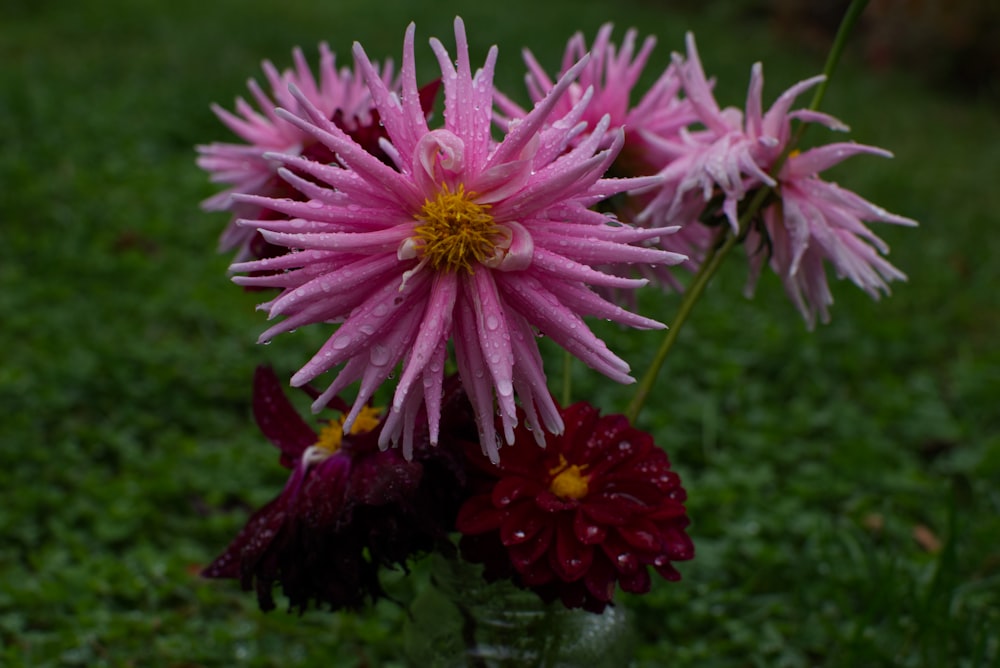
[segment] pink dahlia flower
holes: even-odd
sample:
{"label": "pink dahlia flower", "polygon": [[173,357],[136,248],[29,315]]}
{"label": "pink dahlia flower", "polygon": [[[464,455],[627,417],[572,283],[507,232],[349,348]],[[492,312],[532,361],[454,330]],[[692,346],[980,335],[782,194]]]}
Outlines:
{"label": "pink dahlia flower", "polygon": [[[833,130],[846,131],[848,126],[830,115],[807,109],[790,110],[798,96],[825,79],[821,75],[797,83],[780,95],[765,113],[762,108],[763,76],[761,64],[753,65],[745,112],[734,108],[720,109],[714,98],[699,59],[692,34],[687,36],[687,62],[674,55],[688,96],[704,131],[682,134],[688,150],[662,170],[663,183],[641,218],[657,224],[682,224],[682,230],[701,225],[698,218],[712,217],[717,202],[721,200],[721,211],[734,232],[745,232],[751,260],[751,278],[746,292],[751,291],[768,252],[770,265],[811,328],[818,317],[826,323],[832,298],[826,280],[824,260],[830,261],[839,278],[848,278],[875,298],[882,292],[888,293],[889,280],[905,279],[905,275],[880,256],[888,252],[888,247],[864,225],[864,220],[916,226],[915,221],[889,213],[854,194],[818,177],[818,173],[848,158],[861,153],[892,157],[888,150],[852,143],[835,143],[802,152],[793,151],[775,175],[776,165],[792,139],[792,120],[821,124]],[[739,230],[740,205],[749,193],[763,187],[774,188],[774,196],[747,230]]]}
{"label": "pink dahlia flower", "polygon": [[[890,213],[853,193],[818,177],[818,173],[853,155],[870,154],[891,157],[891,153],[878,148],[851,143],[835,143],[792,155],[783,166],[777,178],[780,199],[763,210],[763,225],[751,228],[747,238],[748,250],[769,246],[769,265],[781,279],[789,296],[811,329],[818,318],[823,324],[829,321],[828,307],[834,302],[827,283],[824,261],[830,261],[838,278],[847,278],[875,299],[889,291],[888,281],[905,280],[906,276],[881,256],[889,252],[888,246],[865,226],[863,220],[914,226],[916,221]],[[750,253],[751,279],[746,292],[752,294],[754,282],[765,260],[763,252]]]}
{"label": "pink dahlia flower", "polygon": [[696,222],[711,200],[722,198],[721,209],[735,232],[738,228],[738,205],[748,192],[763,185],[774,186],[775,182],[767,170],[788,143],[789,137],[787,123],[792,117],[807,121],[821,121],[838,129],[844,129],[839,122],[824,114],[803,110],[789,113],[789,107],[800,93],[823,80],[821,76],[801,82],[784,93],[766,114],[762,114],[761,96],[763,84],[762,70],[759,62],[753,66],[745,113],[733,107],[721,109],[715,100],[711,84],[706,77],[698,55],[693,35],[687,34],[687,60],[674,53],[674,63],[680,73],[684,91],[694,110],[697,121],[704,129],[693,131],[685,130],[680,133],[680,142],[662,146],[662,150],[674,152],[675,157],[661,173],[664,178],[656,196],[642,214],[642,219],[661,224],[665,221],[684,226]]}
{"label": "pink dahlia flower", "polygon": [[[567,607],[581,607],[598,613],[611,603],[616,584],[630,593],[646,593],[651,587],[649,567],[668,580],[681,579],[672,562],[693,559],[694,547],[686,531],[689,522],[684,505],[686,494],[664,451],[655,445],[651,436],[632,427],[623,415],[600,416],[597,409],[583,402],[564,409],[565,434],[551,438],[544,450],[526,442],[494,465],[474,451],[469,451],[471,495],[459,510],[455,527],[463,534],[460,545],[464,559],[485,565],[484,576],[490,579],[509,577],[548,600],[560,599]],[[522,428],[517,429],[517,439],[527,441],[533,438]]]}
{"label": "pink dahlia flower", "polygon": [[645,282],[602,274],[592,266],[616,262],[677,263],[683,256],[629,244],[659,236],[662,231],[626,227],[587,207],[614,194],[650,184],[653,178],[602,179],[622,145],[620,131],[605,150],[606,118],[583,139],[579,125],[547,124],[559,99],[587,63],[582,61],[557,82],[550,93],[496,143],[491,134],[495,46],[482,68],[472,73],[463,23],[456,18],[457,58],[454,62],[437,38],[430,41],[441,67],[445,101],[443,127],[431,130],[420,105],[415,77],[413,25],[406,30],[399,96],[387,85],[358,44],[353,51],[387,135],[381,146],[393,164],[380,162],[298,92],[296,107],[276,112],[338,157],[333,166],[292,154],[266,154],[287,167],[279,173],[309,201],[293,201],[238,194],[237,201],[274,209],[291,219],[240,221],[248,228],[261,230],[267,241],[296,250],[282,257],[235,264],[235,271],[288,270],[279,275],[235,278],[238,283],[283,288],[281,295],[263,307],[285,319],[262,334],[262,340],[313,322],[339,323],[337,330],[291,381],[299,386],[343,364],[318,406],[356,380],[361,384],[347,421],[349,425],[374,392],[402,364],[382,439],[383,445],[401,440],[408,455],[414,419],[426,403],[432,443],[437,441],[443,368],[452,342],[459,373],[477,414],[483,450],[496,461],[499,447],[493,419],[498,404],[504,441],[514,443],[516,392],[537,435],[562,432],[562,420],[548,392],[535,335],[543,333],[595,369],[620,382],[632,382],[628,366],[591,332],[580,316],[593,315],[643,329],[663,326],[602,300],[585,284],[633,288]]}
{"label": "pink dahlia flower", "polygon": [[[610,120],[607,145],[620,128],[625,130],[625,143],[617,164],[631,159],[642,163],[633,169],[617,171],[631,175],[644,174],[663,166],[648,164],[646,145],[649,135],[666,139],[675,137],[681,129],[696,120],[689,103],[680,97],[681,82],[675,67],[669,66],[649,88],[637,104],[631,105],[630,97],[656,43],[655,37],[649,35],[636,52],[637,30],[628,29],[620,48],[611,41],[613,25],[609,23],[601,26],[589,51],[590,59],[577,78],[555,105],[552,118],[568,117],[573,110],[582,109],[580,119],[593,128],[605,114]],[[546,97],[555,84],[529,50],[525,50],[524,58],[528,68],[526,83],[532,101],[537,103]],[[577,32],[567,43],[559,75],[563,76],[589,52],[584,35]],[[506,97],[498,95],[498,107],[511,118],[523,117],[526,112]],[[586,95],[587,103],[581,107],[579,103]]]}
{"label": "pink dahlia flower", "polygon": [[[673,64],[667,67],[634,106],[631,101],[634,89],[656,44],[655,36],[647,36],[637,50],[637,30],[629,29],[619,47],[611,40],[613,25],[608,23],[601,26],[589,50],[590,59],[554,107],[551,122],[574,123],[582,121],[593,129],[605,115],[610,119],[604,143],[610,144],[617,132],[624,131],[623,147],[609,171],[617,176],[643,176],[657,173],[676,157],[681,131],[697,120],[690,101],[680,96],[682,84],[677,66]],[[657,245],[663,249],[689,255],[698,252],[708,241],[708,231],[696,228],[661,236]],[[524,58],[528,69],[526,84],[530,98],[537,104],[552,90],[554,83],[531,52],[525,49]],[[578,32],[566,44],[559,76],[563,76],[589,51],[584,35]],[[636,194],[626,198],[616,198],[612,206],[622,220],[634,221],[651,197],[645,194]],[[502,94],[497,94],[497,106],[508,118],[523,118],[527,112]],[[671,274],[661,267],[644,265],[637,268],[642,275],[672,283]],[[694,271],[698,263],[689,258],[684,265]]]}
{"label": "pink dahlia flower", "polygon": [[[204,201],[201,206],[207,210],[230,210],[235,215],[220,237],[220,251],[237,250],[237,260],[257,255],[249,246],[256,232],[252,229],[238,226],[235,221],[241,217],[259,217],[266,211],[255,205],[235,202],[233,195],[238,193],[272,196],[292,196],[296,193],[277,176],[278,162],[265,157],[265,153],[273,151],[296,154],[314,152],[316,158],[327,162],[334,159],[304,131],[276,115],[275,106],[297,110],[299,103],[288,90],[292,84],[309,103],[350,133],[363,132],[378,121],[373,115],[370,94],[357,69],[336,68],[334,55],[325,42],[320,45],[319,81],[315,78],[301,50],[297,48],[292,52],[296,68],[281,72],[269,61],[264,61],[262,67],[271,90],[269,95],[254,78],[248,81],[248,87],[259,110],[242,98],[236,98],[236,114],[213,103],[212,109],[219,119],[245,143],[214,143],[196,147],[200,155],[196,163],[211,175],[211,181],[228,185],[226,189]],[[387,62],[379,76],[388,86],[393,86],[393,66]]]}

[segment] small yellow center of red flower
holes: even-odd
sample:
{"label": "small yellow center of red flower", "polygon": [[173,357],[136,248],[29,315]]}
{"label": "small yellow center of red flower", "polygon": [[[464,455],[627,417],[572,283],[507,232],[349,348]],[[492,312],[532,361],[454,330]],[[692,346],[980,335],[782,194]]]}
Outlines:
{"label": "small yellow center of red flower", "polygon": [[570,465],[561,454],[559,464],[548,472],[553,476],[549,486],[550,491],[562,499],[580,499],[588,495],[588,488],[589,476],[582,473],[586,466]]}
{"label": "small yellow center of red flower", "polygon": [[[331,420],[320,432],[315,447],[325,450],[331,454],[335,453],[340,449],[344,435],[343,424],[347,415],[343,415],[337,420]],[[356,435],[370,432],[378,425],[382,409],[376,407],[364,406],[356,418],[350,429],[349,434]]]}
{"label": "small yellow center of red flower", "polygon": [[466,193],[462,183],[454,193],[446,184],[433,200],[426,199],[420,213],[415,217],[423,223],[416,227],[414,240],[422,257],[434,270],[453,271],[464,269],[471,273],[475,263],[481,263],[495,256],[498,237],[502,232],[489,213],[490,204],[477,204],[472,199],[475,193]]}

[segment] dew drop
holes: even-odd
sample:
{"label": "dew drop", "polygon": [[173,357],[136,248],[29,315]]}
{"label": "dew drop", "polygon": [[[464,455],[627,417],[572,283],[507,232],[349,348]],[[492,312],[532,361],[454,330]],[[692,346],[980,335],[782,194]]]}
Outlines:
{"label": "dew drop", "polygon": [[384,345],[376,344],[370,349],[370,360],[373,365],[378,366],[384,366],[389,362],[390,354],[389,350]]}
{"label": "dew drop", "polygon": [[498,318],[494,315],[489,315],[486,321],[486,325],[489,330],[496,330],[499,326],[499,322]]}
{"label": "dew drop", "polygon": [[345,335],[344,336],[340,336],[334,339],[332,343],[332,347],[337,350],[342,350],[346,348],[351,342],[351,338]]}
{"label": "dew drop", "polygon": [[312,199],[307,202],[307,207],[314,209],[320,209],[324,208],[325,204],[320,200],[316,199]]}

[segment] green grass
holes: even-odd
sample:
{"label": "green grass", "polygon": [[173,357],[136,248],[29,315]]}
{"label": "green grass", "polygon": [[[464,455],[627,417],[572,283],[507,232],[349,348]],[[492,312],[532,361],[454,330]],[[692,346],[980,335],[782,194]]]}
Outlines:
{"label": "green grass", "polygon": [[[398,638],[406,612],[386,602],[361,615],[260,613],[234,583],[201,581],[195,573],[225,545],[248,514],[280,489],[284,474],[249,419],[249,385],[253,368],[264,361],[292,371],[322,335],[304,330],[263,348],[252,343],[264,325],[253,296],[230,284],[213,246],[226,217],[203,214],[196,204],[214,190],[194,164],[193,144],[226,138],[207,104],[231,102],[265,57],[286,65],[291,47],[327,39],[339,54],[359,39],[373,57],[398,56],[405,23],[416,19],[421,40],[432,34],[451,44],[450,17],[463,13],[477,57],[494,41],[501,46],[499,83],[519,92],[522,45],[554,67],[567,36],[609,20],[659,34],[655,65],[664,65],[687,29],[695,29],[707,71],[717,74],[721,100],[740,105],[751,62],[764,60],[768,96],[822,68],[821,54],[774,42],[766,25],[725,16],[687,15],[642,2],[508,2],[501,13],[486,3],[379,3],[220,1],[62,3],[8,2],[0,29],[0,184],[0,491],[0,664],[15,666],[401,666]],[[889,209],[922,221],[919,230],[879,229],[893,247],[892,259],[911,279],[877,304],[850,285],[836,283],[832,324],[807,333],[773,276],[764,277],[753,302],[739,296],[746,268],[737,256],[728,263],[687,325],[641,420],[666,448],[685,479],[698,554],[679,584],[659,583],[648,597],[625,597],[638,631],[637,666],[992,666],[1000,662],[1000,410],[1000,298],[1000,238],[991,234],[1000,202],[994,183],[1000,161],[1000,123],[993,107],[929,91],[911,74],[871,75],[851,51],[824,105],[854,127],[853,139],[893,149],[895,161],[859,158],[836,171],[837,180]],[[615,349],[641,370],[658,344],[657,336],[601,327]],[[575,392],[610,410],[624,410],[629,393],[575,368]],[[643,312],[669,319],[678,299],[648,291],[642,299]],[[912,535],[921,526],[941,540],[941,550],[928,552]],[[435,63],[425,46],[417,58],[426,77]]]}

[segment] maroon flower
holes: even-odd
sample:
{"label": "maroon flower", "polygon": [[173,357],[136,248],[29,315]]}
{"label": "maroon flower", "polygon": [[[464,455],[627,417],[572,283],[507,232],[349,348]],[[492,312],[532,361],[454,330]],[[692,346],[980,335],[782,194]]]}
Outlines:
{"label": "maroon flower", "polygon": [[[452,462],[447,450],[430,447],[425,425],[418,429],[413,459],[408,462],[397,449],[381,450],[377,441],[383,424],[374,408],[364,408],[348,434],[343,433],[342,420],[332,420],[318,434],[301,418],[283,392],[280,382],[272,369],[260,367],[254,378],[254,414],[263,434],[281,451],[280,463],[293,471],[280,495],[254,514],[223,554],[202,572],[208,578],[238,578],[246,591],[256,586],[259,605],[264,610],[275,608],[272,587],[279,582],[291,608],[307,609],[311,601],[334,609],[362,607],[367,597],[374,601],[383,594],[377,574],[380,567],[404,566],[410,556],[433,549],[436,540],[445,538],[452,525],[461,490],[460,466]],[[343,412],[347,405],[335,398],[330,407]]]}
{"label": "maroon flower", "polygon": [[583,402],[561,410],[566,427],[563,435],[546,434],[546,447],[538,447],[531,432],[519,426],[515,446],[506,449],[499,464],[493,465],[473,443],[466,448],[469,462],[481,475],[471,482],[474,492],[460,509],[455,526],[463,534],[460,545],[464,559],[484,564],[486,578],[512,577],[516,583],[535,591],[546,600],[560,599],[565,605],[599,612],[611,603],[616,581],[627,592],[644,593],[651,589],[649,566],[669,581],[681,578],[671,562],[692,559],[695,549],[685,530],[689,523],[683,503],[687,497],[665,453],[654,444],[651,436],[632,427],[623,415],[600,416],[597,409]]}

